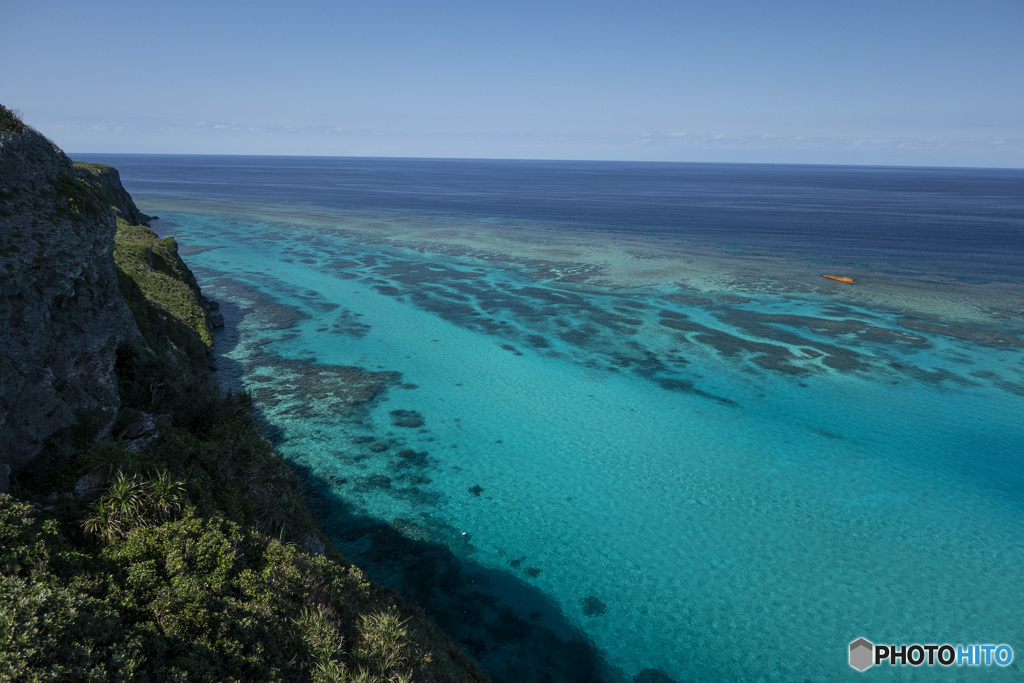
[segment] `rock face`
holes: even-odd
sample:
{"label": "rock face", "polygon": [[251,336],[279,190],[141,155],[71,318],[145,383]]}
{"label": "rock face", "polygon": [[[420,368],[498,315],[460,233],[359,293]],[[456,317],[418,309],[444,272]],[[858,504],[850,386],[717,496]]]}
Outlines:
{"label": "rock face", "polygon": [[55,451],[74,440],[105,434],[113,423],[119,403],[114,365],[118,345],[138,332],[119,291],[113,255],[115,221],[108,197],[94,177],[78,172],[59,148],[28,126],[18,132],[0,132],[0,461],[16,474],[45,451]]}
{"label": "rock face", "polygon": [[132,198],[122,185],[117,169],[106,165],[93,163],[75,162],[74,167],[82,172],[85,177],[89,178],[88,172],[92,174],[92,179],[99,183],[115,210],[124,220],[133,225],[148,225],[150,217],[140,212],[136,206]]}

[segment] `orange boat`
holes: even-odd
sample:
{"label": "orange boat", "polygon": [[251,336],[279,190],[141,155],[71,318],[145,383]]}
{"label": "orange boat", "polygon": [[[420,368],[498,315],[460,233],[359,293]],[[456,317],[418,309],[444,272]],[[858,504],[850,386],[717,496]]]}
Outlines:
{"label": "orange boat", "polygon": [[822,277],[845,283],[854,283],[854,279],[849,277],[833,275],[823,274]]}

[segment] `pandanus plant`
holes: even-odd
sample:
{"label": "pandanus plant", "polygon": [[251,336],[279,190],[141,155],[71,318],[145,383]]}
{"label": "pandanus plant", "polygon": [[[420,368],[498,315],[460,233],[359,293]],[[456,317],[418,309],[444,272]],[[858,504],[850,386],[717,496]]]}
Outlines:
{"label": "pandanus plant", "polygon": [[93,514],[82,522],[85,530],[107,541],[125,537],[131,530],[140,526],[147,526],[169,520],[181,509],[184,498],[184,486],[182,482],[172,479],[166,471],[158,472],[155,477],[147,481],[136,475],[130,476],[119,470],[107,491],[93,506]]}

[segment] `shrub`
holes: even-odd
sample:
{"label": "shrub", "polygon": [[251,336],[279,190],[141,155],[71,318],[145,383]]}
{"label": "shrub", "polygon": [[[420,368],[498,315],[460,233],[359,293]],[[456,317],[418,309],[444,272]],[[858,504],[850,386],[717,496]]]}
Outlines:
{"label": "shrub", "polygon": [[0,103],[0,132],[11,132],[18,133],[22,132],[24,128],[24,124],[21,119],[19,111],[9,109]]}
{"label": "shrub", "polygon": [[[141,453],[114,438],[86,444],[80,458],[27,478],[21,490],[38,498],[35,505],[0,494],[0,680],[412,681],[458,681],[485,680],[452,642],[398,603],[327,545],[327,556],[312,556],[298,550],[310,536],[324,540],[287,463],[274,451],[253,411],[253,396],[246,392],[223,392],[203,377],[205,316],[193,278],[176,254],[173,241],[159,240],[147,229],[118,222],[118,280],[144,338],[120,348],[116,364],[122,410],[115,434],[133,429],[146,412],[157,435]],[[87,182],[63,178],[69,210],[84,211],[94,196]],[[92,504],[60,494],[54,503],[48,492],[69,492],[85,473],[94,477],[99,496]]]}

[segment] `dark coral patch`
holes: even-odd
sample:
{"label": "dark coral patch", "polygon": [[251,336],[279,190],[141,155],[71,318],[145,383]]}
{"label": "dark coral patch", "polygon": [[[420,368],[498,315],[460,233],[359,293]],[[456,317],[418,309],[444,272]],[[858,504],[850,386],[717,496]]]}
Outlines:
{"label": "dark coral patch", "polygon": [[394,426],[408,428],[417,428],[423,425],[424,421],[420,413],[414,410],[394,410],[389,412]]}
{"label": "dark coral patch", "polygon": [[678,683],[661,670],[651,669],[648,668],[643,670],[633,678],[634,683]]}
{"label": "dark coral patch", "polygon": [[656,378],[655,380],[659,386],[666,390],[684,393],[689,393],[713,400],[723,405],[734,406],[739,406],[736,402],[728,398],[715,395],[696,388],[691,381],[674,378]]}
{"label": "dark coral patch", "polygon": [[665,299],[685,304],[691,306],[709,306],[714,303],[712,299],[705,297],[696,296],[677,293],[665,295]]}
{"label": "dark coral patch", "polygon": [[[262,406],[276,405],[281,413],[305,417],[327,414],[353,417],[361,413],[386,389],[397,382],[400,376],[392,372],[369,372],[360,368],[343,366],[321,365],[263,354],[260,361],[267,375],[278,378],[273,387],[256,385],[252,388]],[[355,441],[366,443],[376,441],[372,436],[365,441]],[[316,397],[317,401],[311,401],[309,397]]]}
{"label": "dark coral patch", "polygon": [[619,315],[598,309],[593,309],[588,312],[587,318],[596,324],[610,329],[614,331],[626,334],[631,334],[635,332],[633,328],[642,325],[642,321],[635,318]]}
{"label": "dark coral patch", "polygon": [[549,348],[550,344],[548,340],[541,335],[533,334],[527,336],[526,340],[529,344],[535,348]]}
{"label": "dark coral patch", "polygon": [[468,489],[469,493],[470,493],[474,496],[479,497],[484,490],[480,485],[474,485]]}
{"label": "dark coral patch", "polygon": [[607,609],[606,605],[601,600],[596,597],[591,595],[592,596],[587,596],[582,599],[582,605],[583,613],[589,617],[595,617],[603,615],[606,613]]}
{"label": "dark coral patch", "polygon": [[533,297],[533,298],[562,306],[579,307],[587,307],[587,302],[581,295],[570,292],[546,288],[528,286],[520,288],[518,293]]}
{"label": "dark coral patch", "polygon": [[717,296],[717,300],[722,303],[734,304],[738,304],[750,302],[750,298],[739,295],[722,294]]}
{"label": "dark coral patch", "polygon": [[1002,332],[988,330],[952,327],[928,321],[910,318],[904,318],[897,321],[902,327],[922,332],[951,337],[964,341],[972,342],[981,345],[996,348],[1009,348],[1024,347],[1024,341],[1018,337]]}
{"label": "dark coral patch", "polygon": [[429,463],[428,451],[415,451],[411,449],[404,449],[396,453],[399,459],[396,465],[399,469],[405,469],[414,467],[421,468],[427,467]]}
{"label": "dark coral patch", "polygon": [[359,489],[363,490],[382,489],[390,489],[392,485],[392,480],[388,477],[384,475],[373,475],[364,477],[357,477],[354,481],[355,486]]}
{"label": "dark coral patch", "polygon": [[908,364],[892,361],[890,367],[911,377],[922,382],[935,385],[941,385],[948,382],[949,383],[967,386],[976,384],[975,382],[945,369],[930,370],[920,367]]}
{"label": "dark coral patch", "polygon": [[336,333],[356,338],[364,337],[371,330],[370,326],[357,320],[361,315],[346,309],[339,314],[337,319],[331,329]]}
{"label": "dark coral patch", "polygon": [[588,344],[592,338],[599,330],[591,325],[586,325],[559,333],[558,337],[570,344],[578,346],[584,346]]}
{"label": "dark coral patch", "polygon": [[853,336],[864,341],[883,344],[896,344],[920,347],[927,346],[927,339],[914,333],[876,326],[854,318],[837,319],[787,314],[758,314],[746,312],[743,316],[750,321],[808,329],[818,334],[830,336]]}
{"label": "dark coral patch", "polygon": [[501,347],[503,349],[509,351],[518,356],[524,355],[520,351],[510,344],[502,344]]}
{"label": "dark coral patch", "polygon": [[858,359],[859,354],[849,353],[837,353],[827,357],[822,361],[824,365],[836,370],[847,372],[863,369],[866,365]]}

